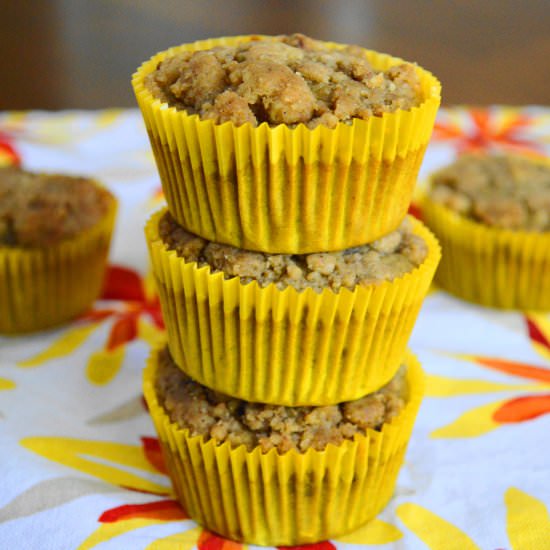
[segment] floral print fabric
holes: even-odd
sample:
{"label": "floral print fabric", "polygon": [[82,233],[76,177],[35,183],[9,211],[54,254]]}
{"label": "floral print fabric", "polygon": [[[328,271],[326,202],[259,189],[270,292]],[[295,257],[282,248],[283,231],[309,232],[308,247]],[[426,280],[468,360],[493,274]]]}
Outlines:
{"label": "floral print fabric", "polygon": [[[149,270],[143,228],[146,218],[163,203],[160,183],[141,118],[136,110],[112,110],[95,112],[25,113],[0,113],[0,164],[20,164],[32,170],[57,171],[95,176],[111,188],[121,202],[104,294],[91,310],[72,323],[50,331],[23,337],[0,338],[0,547],[34,549],[163,549],[237,550],[243,545],[222,539],[195,524],[177,502],[168,479],[156,437],[141,396],[141,373],[150,347],[162,338],[164,326]],[[320,550],[361,548],[402,549],[480,549],[543,550],[550,547],[550,440],[550,313],[498,312],[459,301],[434,287],[424,305],[410,343],[427,371],[427,390],[393,499],[377,519],[352,534],[314,545]],[[419,188],[427,175],[465,151],[476,149],[517,151],[550,156],[550,110],[542,108],[469,108],[442,109],[422,167]]]}

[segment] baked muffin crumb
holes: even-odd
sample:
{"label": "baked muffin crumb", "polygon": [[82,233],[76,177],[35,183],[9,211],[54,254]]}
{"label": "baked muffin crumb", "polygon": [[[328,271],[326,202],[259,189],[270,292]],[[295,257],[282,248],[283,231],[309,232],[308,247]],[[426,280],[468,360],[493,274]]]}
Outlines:
{"label": "baked muffin crumb", "polygon": [[400,414],[406,403],[407,397],[406,368],[402,367],[391,381],[380,390],[357,400],[329,406],[310,406],[290,407],[247,402],[218,393],[195,382],[181,371],[173,361],[166,347],[158,356],[159,365],[156,380],[156,391],[159,400],[172,421],[189,430],[191,436],[202,436],[206,439],[213,439],[219,444],[228,441],[233,448],[243,445],[250,451],[259,446],[263,453],[275,449],[282,454],[291,450],[304,452],[311,448],[322,451],[329,444],[338,445],[359,435],[365,434],[368,429],[380,430],[382,426]]}

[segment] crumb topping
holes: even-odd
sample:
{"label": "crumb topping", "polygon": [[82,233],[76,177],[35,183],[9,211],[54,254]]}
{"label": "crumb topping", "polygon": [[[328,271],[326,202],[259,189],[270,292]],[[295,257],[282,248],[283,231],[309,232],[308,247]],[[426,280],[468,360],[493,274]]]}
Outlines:
{"label": "crumb topping", "polygon": [[89,179],[55,174],[37,174],[17,168],[0,168],[0,246],[39,247],[51,245],[72,237],[93,226],[107,213],[112,196],[108,191],[100,188]]}
{"label": "crumb topping", "polygon": [[539,232],[550,231],[550,165],[519,156],[511,155],[499,155],[465,154],[452,164],[434,174],[431,195],[432,199],[462,215],[489,226],[505,229]]}
{"label": "crumb topping", "polygon": [[349,46],[338,50],[329,48],[323,42],[298,34],[254,40],[232,47],[224,46],[193,52],[184,52],[165,59],[146,79],[145,84],[154,96],[176,108],[218,123],[230,121],[237,125],[249,123],[254,127],[266,121],[269,125],[286,124],[291,126],[302,123],[312,129],[321,124],[333,128],[340,122],[349,122],[354,118],[365,119],[401,109],[408,109],[421,103],[422,97],[420,83],[414,65],[407,63],[398,64],[384,71],[375,70],[367,60],[362,49],[356,46]]}
{"label": "crumb topping", "polygon": [[275,448],[281,454],[293,449],[303,453],[310,448],[322,450],[330,443],[337,445],[354,438],[355,434],[365,434],[367,429],[381,430],[382,425],[399,415],[406,403],[407,385],[405,377],[406,370],[403,366],[391,381],[380,390],[357,400],[329,406],[310,406],[290,407],[247,402],[218,393],[195,382],[181,371],[173,361],[166,347],[159,355],[159,367],[156,380],[156,390],[159,400],[172,421],[189,430],[191,436],[203,435],[206,440],[212,438],[218,443],[229,442],[233,448],[244,444],[249,451],[259,446],[263,453]]}
{"label": "crumb topping", "polygon": [[201,266],[209,265],[212,272],[223,272],[226,278],[238,276],[244,284],[256,281],[262,288],[274,283],[281,290],[290,285],[300,291],[310,288],[320,293],[326,287],[336,291],[345,288],[352,290],[358,285],[365,285],[393,279],[402,276],[421,264],[427,256],[428,249],[424,240],[412,232],[412,223],[406,218],[397,230],[369,244],[336,252],[327,252],[297,255],[279,254],[271,254],[249,251],[222,244],[208,241],[186,231],[174,221],[168,211],[159,221],[159,235],[169,250],[175,250],[178,255],[189,262],[196,262]]}

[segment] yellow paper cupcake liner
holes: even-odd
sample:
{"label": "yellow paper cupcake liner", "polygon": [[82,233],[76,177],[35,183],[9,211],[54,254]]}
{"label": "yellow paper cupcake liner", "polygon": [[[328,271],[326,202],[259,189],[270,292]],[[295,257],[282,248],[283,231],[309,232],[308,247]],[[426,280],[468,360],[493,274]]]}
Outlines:
{"label": "yellow paper cupcake liner", "polygon": [[0,246],[0,333],[13,334],[36,331],[58,325],[84,312],[100,294],[102,287],[111,237],[117,209],[116,201],[113,196],[109,202],[108,212],[99,223],[75,237],[55,245],[38,249],[6,247]]}
{"label": "yellow paper cupcake liner", "polygon": [[428,244],[429,254],[422,265],[400,278],[336,293],[327,288],[320,294],[310,289],[300,292],[291,287],[279,291],[274,284],[262,289],[256,282],[244,285],[238,277],[225,280],[222,273],[211,273],[209,267],[200,267],[177,256],[176,252],[167,250],[159,235],[158,226],[165,209],[155,214],[146,225],[146,234],[167,331],[170,350],[176,363],[198,382],[221,392],[250,401],[289,405],[319,405],[351,400],[378,389],[390,380],[400,366],[410,334],[423,300],[428,290],[440,257],[439,245],[431,233],[418,221],[414,221],[414,231]]}
{"label": "yellow paper cupcake liner", "polygon": [[443,253],[441,262],[435,276],[436,283],[444,289],[463,299],[486,306],[507,309],[532,310],[550,310],[550,233],[533,233],[521,231],[513,231],[489,227],[466,218],[424,196],[421,200],[422,217],[440,241]]}
{"label": "yellow paper cupcake liner", "polygon": [[[171,214],[184,228],[209,240],[247,249],[273,253],[302,253],[338,250],[370,242],[395,229],[406,215],[425,148],[429,140],[440,101],[441,86],[438,80],[426,70],[416,67],[425,100],[417,107],[347,124],[342,123],[333,129],[321,126],[311,130],[301,124],[294,128],[283,125],[271,127],[264,123],[255,128],[247,124],[237,127],[228,122],[220,125],[176,109],[154,98],[144,84],[145,79],[163,59],[178,53],[240,43],[258,38],[252,35],[196,42],[169,49],[144,63],[133,76],[132,84],[147,128]],[[365,55],[376,69],[384,70],[403,61],[387,55],[365,50]],[[337,49],[345,46],[327,42],[328,47]]]}
{"label": "yellow paper cupcake liner", "polygon": [[368,430],[366,434],[337,446],[330,444],[323,452],[311,449],[304,453],[291,451],[281,455],[275,449],[263,454],[258,447],[250,452],[243,446],[232,449],[228,443],[217,445],[212,439],[205,442],[201,436],[190,437],[188,431],[173,424],[156,398],[155,377],[159,350],[153,352],[144,374],[144,393],[163,451],[171,479],[179,500],[190,516],[208,529],[228,538],[253,544],[280,546],[303,544],[324,540],[352,531],[378,514],[391,498],[422,397],[424,384],[422,369],[414,356],[408,352],[406,359],[409,399],[401,413],[382,427],[381,431]]}

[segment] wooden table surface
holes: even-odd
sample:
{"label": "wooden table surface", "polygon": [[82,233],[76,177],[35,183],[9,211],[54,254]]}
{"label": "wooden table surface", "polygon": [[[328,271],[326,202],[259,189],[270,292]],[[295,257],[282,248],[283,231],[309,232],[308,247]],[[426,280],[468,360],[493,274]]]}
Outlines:
{"label": "wooden table surface", "polygon": [[356,44],[401,56],[431,69],[443,82],[444,104],[550,104],[550,0],[496,0],[444,2],[434,0],[394,1],[324,0],[224,1],[161,1],[105,0],[83,1],[60,0],[21,2],[6,0],[2,4],[0,23],[0,110],[121,107],[135,105],[129,81],[131,74],[140,62],[168,46],[214,36],[253,33],[279,34],[300,31],[315,37]]}

